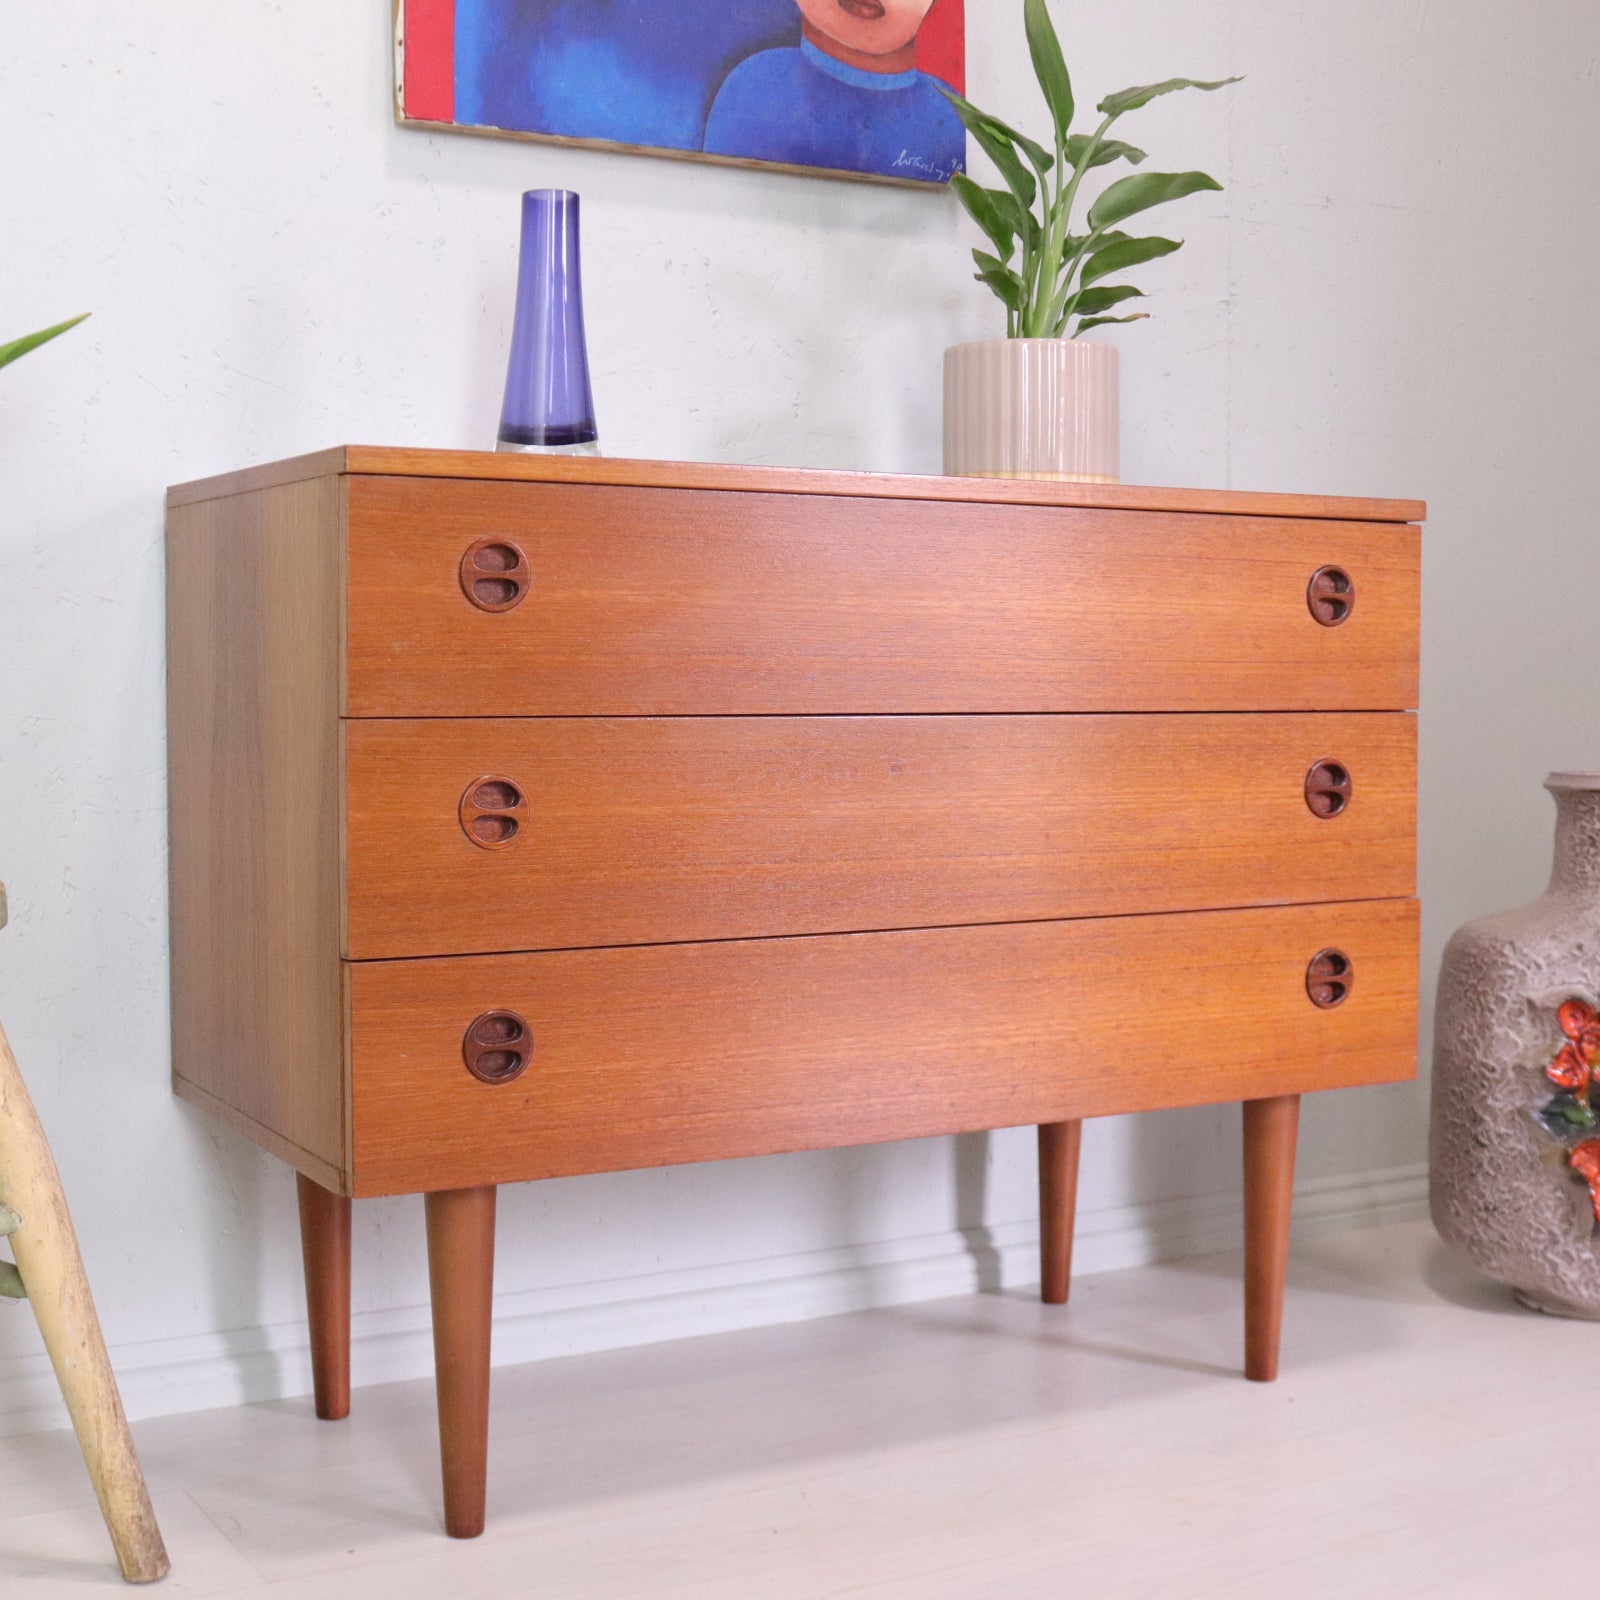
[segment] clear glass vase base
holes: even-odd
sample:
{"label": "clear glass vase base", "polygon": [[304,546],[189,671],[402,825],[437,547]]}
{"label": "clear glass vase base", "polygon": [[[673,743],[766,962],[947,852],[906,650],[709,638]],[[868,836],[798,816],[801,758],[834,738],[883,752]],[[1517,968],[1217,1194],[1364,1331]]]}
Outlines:
{"label": "clear glass vase base", "polygon": [[502,440],[497,442],[496,453],[520,453],[553,456],[577,456],[598,457],[602,454],[598,441],[588,441],[574,444],[554,445],[521,444]]}

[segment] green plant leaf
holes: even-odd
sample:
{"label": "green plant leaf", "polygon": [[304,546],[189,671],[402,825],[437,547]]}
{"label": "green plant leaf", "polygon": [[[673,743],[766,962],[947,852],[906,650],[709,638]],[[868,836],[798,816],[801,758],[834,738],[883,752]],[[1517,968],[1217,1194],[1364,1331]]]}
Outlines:
{"label": "green plant leaf", "polygon": [[1016,206],[1015,198],[1005,192],[985,189],[963,173],[955,173],[950,184],[970,214],[993,243],[1002,257],[1008,259],[1013,253],[1017,236],[1023,230],[1017,227],[1012,208]]}
{"label": "green plant leaf", "polygon": [[1115,273],[1171,254],[1181,248],[1182,242],[1154,236],[1136,239],[1120,233],[1106,234],[1104,239],[1087,254],[1080,281],[1083,288]]}
{"label": "green plant leaf", "polygon": [[1041,178],[1054,167],[1054,157],[1037,143],[1005,123],[1002,119],[980,110],[960,95],[941,84],[935,84],[956,111],[964,126],[982,141],[985,136],[1008,141],[1027,157]]}
{"label": "green plant leaf", "polygon": [[1059,139],[1066,139],[1076,110],[1070,79],[1058,38],[1044,0],[1025,0],[1024,13],[1025,27],[1030,53],[1038,82],[1051,113]]}
{"label": "green plant leaf", "polygon": [[[1102,141],[1095,150],[1086,170],[1091,170],[1124,159],[1136,165],[1146,160],[1146,152],[1122,141],[1109,139]],[[1076,169],[1084,158],[1093,142],[1092,135],[1070,135],[1065,142],[1065,154],[1067,162]]]}
{"label": "green plant leaf", "polygon": [[1011,142],[981,120],[968,125],[976,141],[998,170],[1014,196],[1023,207],[1031,209],[1037,192],[1037,184],[1034,176],[1023,163]]}
{"label": "green plant leaf", "polygon": [[1204,190],[1220,191],[1222,187],[1216,180],[1201,172],[1180,173],[1141,173],[1122,178],[1109,186],[1089,209],[1088,218],[1091,229],[1098,231],[1108,228],[1140,212]]}
{"label": "green plant leaf", "polygon": [[1079,323],[1076,334],[1081,334],[1092,328],[1105,325],[1124,324],[1149,319],[1149,313],[1139,313],[1120,317],[1102,316],[1087,318]]}
{"label": "green plant leaf", "polygon": [[1055,157],[1042,146],[992,115],[989,120],[996,130],[1008,138],[1026,155],[1042,179],[1055,165]]}
{"label": "green plant leaf", "polygon": [[1143,296],[1143,291],[1132,285],[1118,285],[1087,289],[1077,295],[1072,306],[1072,313],[1083,316],[1092,316],[1100,314],[1129,299]]}
{"label": "green plant leaf", "polygon": [[90,314],[86,313],[53,326],[5,344],[0,344],[0,368],[5,367],[19,358],[81,323]]}
{"label": "green plant leaf", "polygon": [[986,284],[1007,307],[1012,312],[1020,312],[1024,294],[1024,288],[1021,278],[1013,271],[1002,266],[986,268],[975,275],[976,279]]}
{"label": "green plant leaf", "polygon": [[1129,88],[1107,97],[1099,103],[1098,110],[1105,115],[1117,116],[1142,107],[1158,97],[1174,92],[1192,88],[1207,91],[1213,91],[1243,80],[1237,76],[1215,81],[1204,81],[1175,78],[1151,85]]}

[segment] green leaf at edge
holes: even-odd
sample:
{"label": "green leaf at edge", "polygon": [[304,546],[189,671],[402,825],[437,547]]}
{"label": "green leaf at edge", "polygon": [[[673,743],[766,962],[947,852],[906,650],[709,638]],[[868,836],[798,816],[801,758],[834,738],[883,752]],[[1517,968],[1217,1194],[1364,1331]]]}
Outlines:
{"label": "green leaf at edge", "polygon": [[966,127],[977,135],[976,123],[981,123],[994,135],[1010,141],[1027,157],[1041,177],[1054,167],[1054,157],[1035,141],[1022,134],[999,118],[976,107],[963,97],[941,83],[935,83],[937,88],[951,104]]}
{"label": "green leaf at edge", "polygon": [[1182,242],[1154,236],[1135,238],[1120,234],[1110,235],[1087,256],[1080,279],[1080,289],[1120,271],[1170,255],[1182,247]]}
{"label": "green leaf at edge", "polygon": [[1074,336],[1098,326],[1130,323],[1142,320],[1149,320],[1149,313],[1138,313],[1128,316],[1118,317],[1102,316],[1089,318],[1080,322]]}
{"label": "green leaf at edge", "polygon": [[1092,229],[1108,228],[1142,211],[1203,191],[1220,191],[1222,187],[1216,180],[1201,172],[1179,173],[1139,173],[1117,180],[1102,193],[1089,210],[1088,220]]}
{"label": "green leaf at edge", "polygon": [[1116,285],[1084,290],[1075,297],[1073,313],[1082,316],[1095,316],[1131,298],[1143,297],[1144,292],[1133,285]]}
{"label": "green leaf at edge", "polygon": [[1014,202],[1012,197],[1000,191],[987,190],[962,173],[955,173],[950,184],[972,217],[994,244],[1002,257],[1007,258],[1012,254],[1019,231],[1005,209],[998,202],[1002,199]]}
{"label": "green leaf at edge", "polygon": [[90,313],[85,313],[53,326],[0,346],[0,369],[81,323]]}
{"label": "green leaf at edge", "polygon": [[976,280],[984,283],[993,291],[1010,312],[1020,311],[1024,293],[1022,281],[1016,273],[1001,267],[999,270],[985,269],[974,275]]}
{"label": "green leaf at edge", "polygon": [[[1122,141],[1108,139],[1101,142],[1087,170],[1092,170],[1123,158],[1136,165],[1146,160],[1146,152]],[[1092,141],[1090,135],[1071,135],[1065,142],[1066,159],[1075,169]]]}
{"label": "green leaf at edge", "polygon": [[1031,209],[1037,192],[1037,184],[1034,176],[1023,164],[1010,140],[1003,137],[984,122],[968,123],[969,129],[981,148],[1000,173],[1012,193],[1023,207]]}
{"label": "green leaf at edge", "polygon": [[1051,113],[1058,135],[1064,139],[1069,131],[1076,110],[1070,79],[1056,32],[1044,0],[1025,0],[1024,13],[1026,35],[1037,79]]}
{"label": "green leaf at edge", "polygon": [[1119,115],[1142,107],[1159,96],[1191,88],[1206,91],[1212,91],[1242,81],[1242,77],[1237,76],[1213,81],[1203,81],[1180,78],[1169,79],[1157,84],[1129,88],[1106,97],[1097,107],[1103,115]]}

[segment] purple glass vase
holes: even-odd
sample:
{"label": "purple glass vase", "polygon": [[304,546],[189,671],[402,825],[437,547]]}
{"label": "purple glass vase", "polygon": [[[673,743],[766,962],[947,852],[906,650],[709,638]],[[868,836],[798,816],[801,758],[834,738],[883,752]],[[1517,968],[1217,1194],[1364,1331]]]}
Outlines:
{"label": "purple glass vase", "polygon": [[523,195],[521,248],[515,318],[497,447],[501,451],[598,456],[599,448],[587,358],[582,305],[579,235],[579,195],[566,190],[535,190]]}

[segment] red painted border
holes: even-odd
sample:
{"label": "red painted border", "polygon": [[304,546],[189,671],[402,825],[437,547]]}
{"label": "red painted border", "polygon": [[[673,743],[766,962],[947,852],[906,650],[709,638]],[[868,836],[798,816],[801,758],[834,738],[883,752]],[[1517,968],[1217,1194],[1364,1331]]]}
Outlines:
{"label": "red painted border", "polygon": [[455,0],[402,0],[403,73],[402,96],[403,115],[408,119],[448,123],[455,121],[454,80]]}
{"label": "red painted border", "polygon": [[918,37],[916,61],[919,69],[941,80],[960,93],[965,93],[965,0],[935,0]]}

